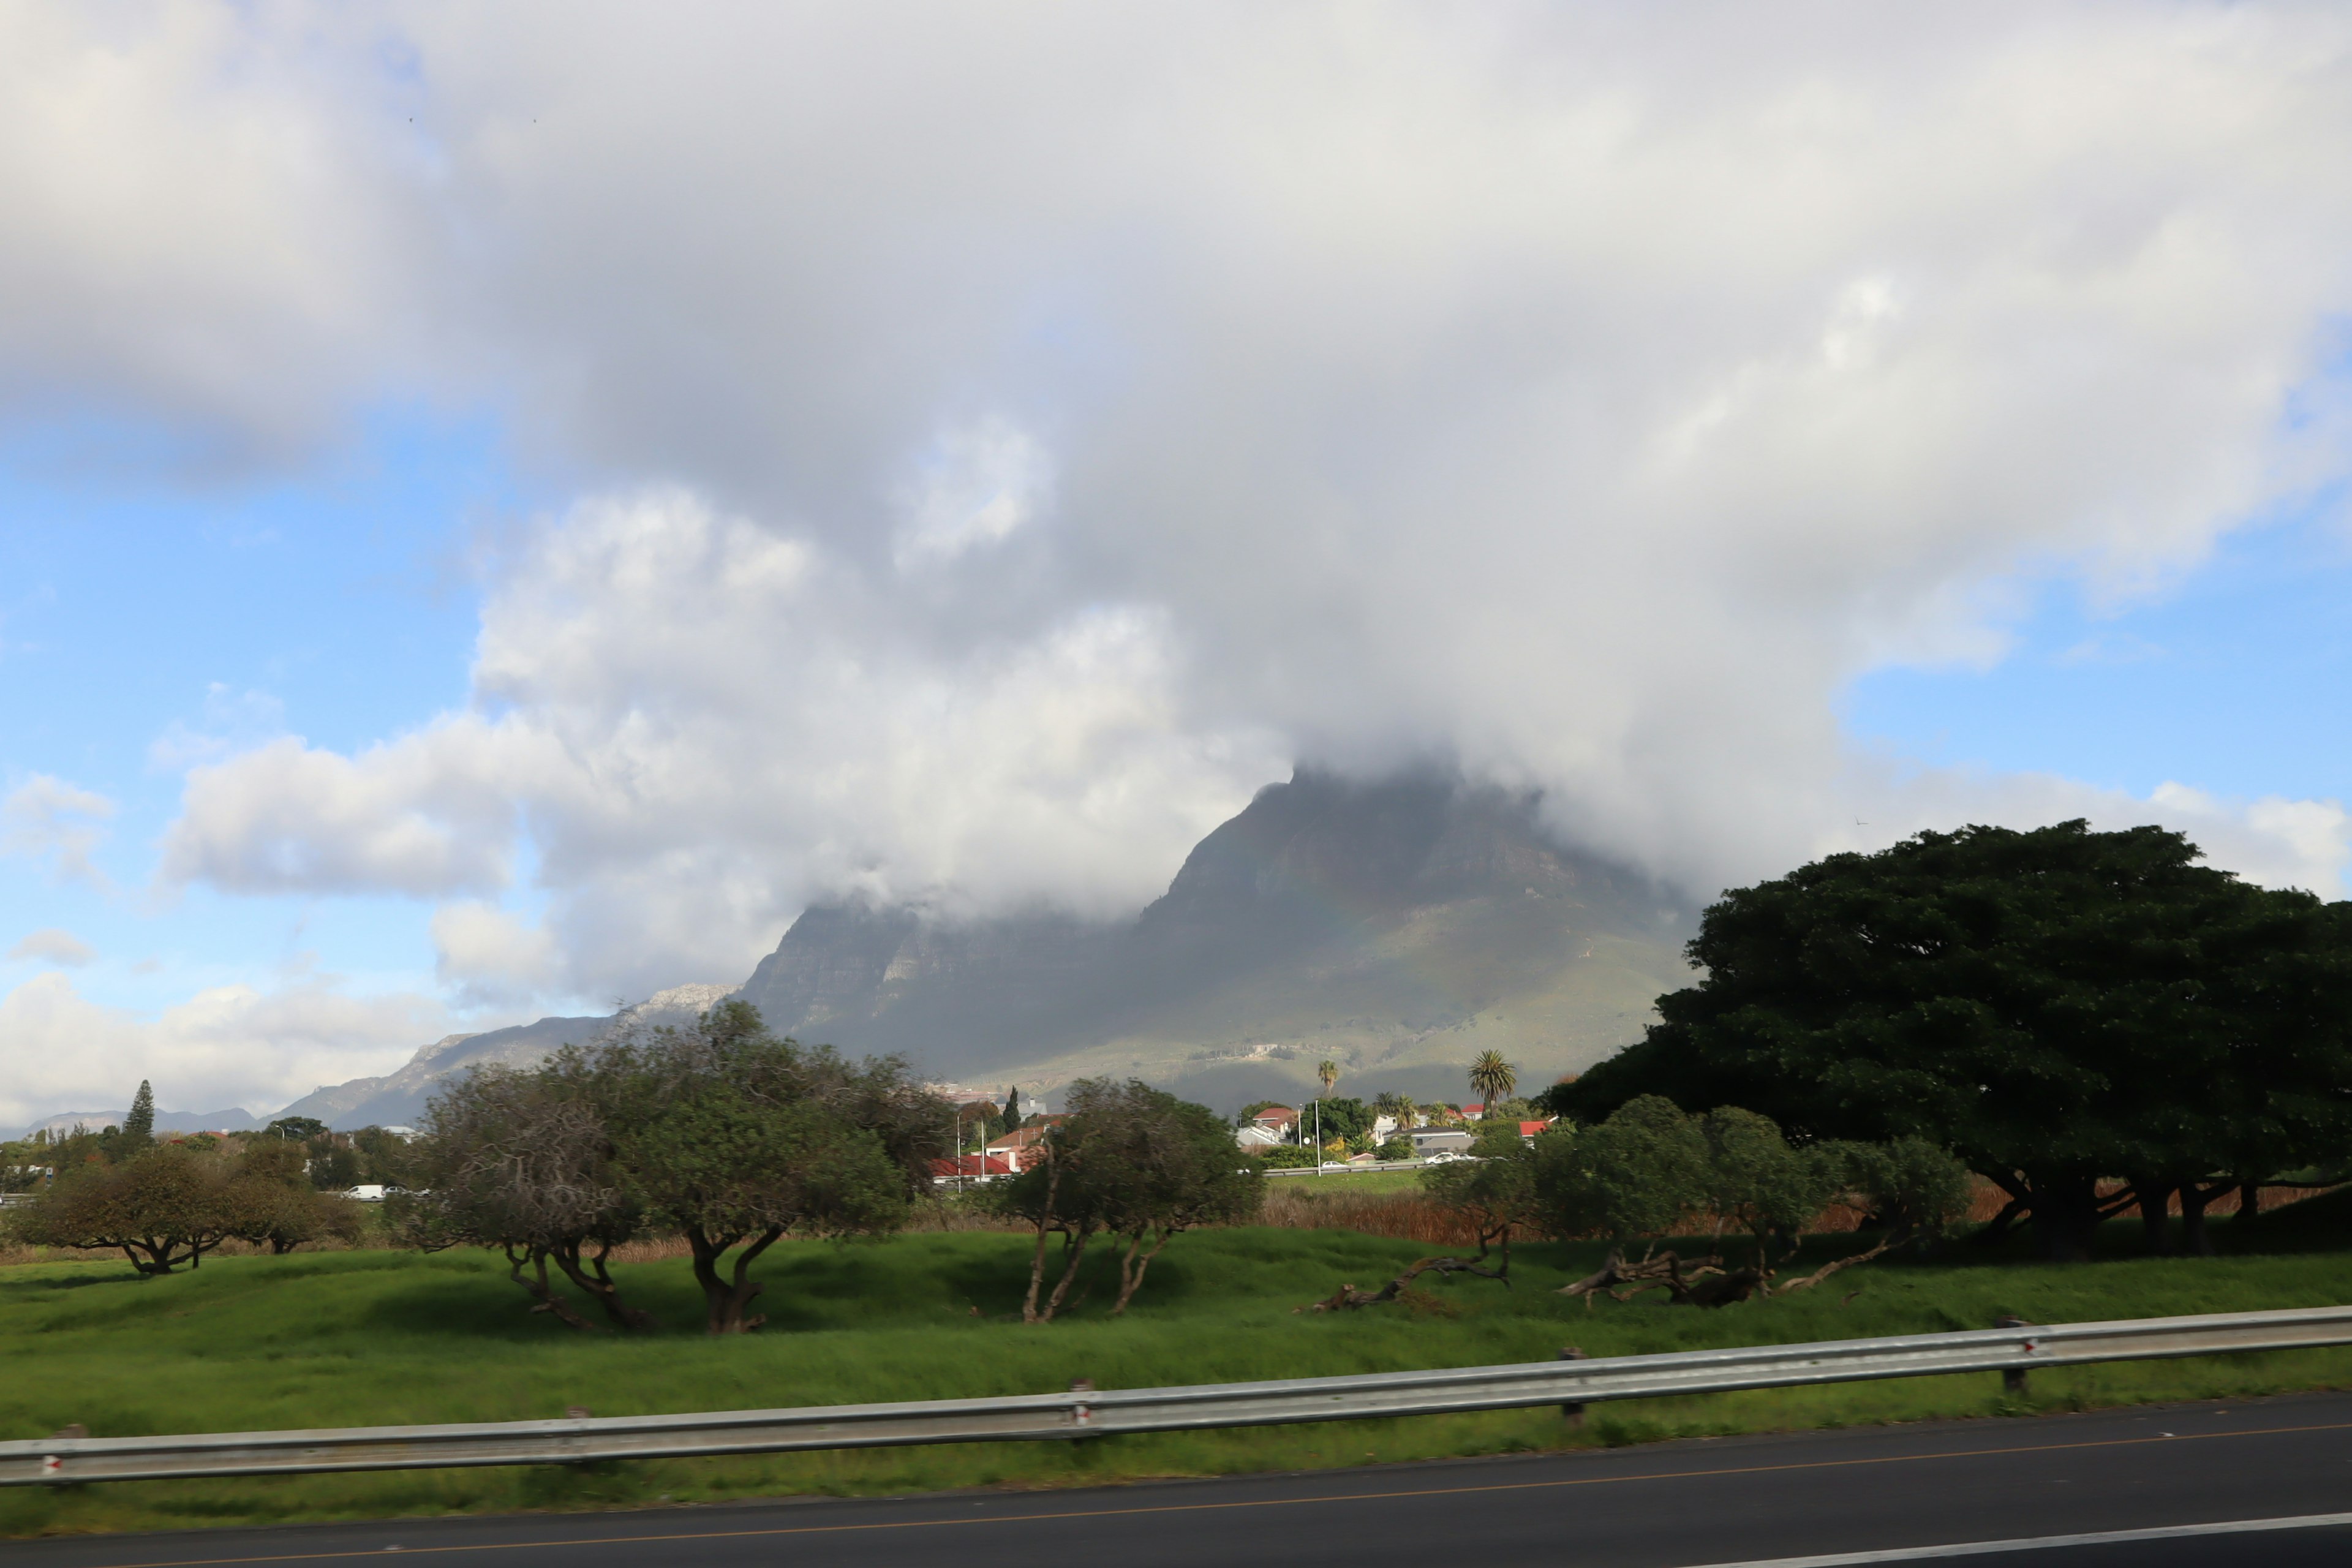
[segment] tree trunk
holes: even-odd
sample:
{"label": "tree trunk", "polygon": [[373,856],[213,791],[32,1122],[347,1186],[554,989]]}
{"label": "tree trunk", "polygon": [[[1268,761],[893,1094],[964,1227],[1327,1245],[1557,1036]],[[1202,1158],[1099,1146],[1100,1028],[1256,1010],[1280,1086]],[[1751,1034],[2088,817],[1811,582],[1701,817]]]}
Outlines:
{"label": "tree trunk", "polygon": [[1161,1231],[1150,1250],[1138,1255],[1144,1236],[1139,1232],[1131,1240],[1120,1260],[1120,1284],[1116,1302],[1109,1316],[1122,1315],[1129,1300],[1139,1288],[1150,1264],[1164,1247],[1173,1231]]}
{"label": "tree trunk", "polygon": [[1047,1239],[1055,1226],[1054,1206],[1062,1172],[1048,1152],[1049,1172],[1044,1205],[1037,1224],[1037,1232],[1028,1286],[1023,1307],[1023,1322],[1032,1324],[1040,1322],[1039,1305]]}
{"label": "tree trunk", "polygon": [[2208,1188],[2191,1181],[2181,1188],[2182,1210],[2182,1250],[2189,1256],[2212,1257],[2213,1250],[2207,1225],[2207,1207],[2210,1201],[2227,1188],[2218,1187]]}
{"label": "tree trunk", "polygon": [[2052,1262],[2086,1261],[2092,1255],[2100,1208],[2095,1176],[2068,1173],[2051,1173],[2032,1182],[2033,1224],[2044,1258]]}
{"label": "tree trunk", "polygon": [[708,1333],[716,1336],[750,1332],[765,1323],[764,1316],[745,1316],[745,1310],[765,1287],[748,1279],[749,1266],[782,1235],[782,1226],[772,1226],[745,1245],[733,1262],[730,1278],[722,1278],[719,1267],[725,1253],[743,1238],[738,1236],[710,1237],[698,1226],[689,1226],[685,1233],[691,1251],[694,1275],[705,1291],[708,1309]]}
{"label": "tree trunk", "polygon": [[2133,1184],[2143,1226],[2143,1250],[2152,1256],[2168,1256],[2171,1251],[2168,1208],[2172,1194],[2180,1188],[2151,1177],[2135,1176]]}
{"label": "tree trunk", "polygon": [[1586,1297],[1589,1310],[1592,1295],[1620,1283],[1623,1278],[1620,1271],[1623,1260],[1621,1248],[1612,1247],[1600,1269],[1581,1279],[1561,1288],[1557,1292],[1564,1295]]}
{"label": "tree trunk", "polygon": [[2030,1215],[2032,1205],[2032,1187],[1993,1173],[1989,1178],[2008,1194],[2009,1202],[1971,1240],[1978,1244],[1988,1244],[2007,1234],[2022,1216]]}
{"label": "tree trunk", "polygon": [[2251,1182],[2241,1184],[2241,1201],[2237,1217],[2242,1221],[2250,1220],[2260,1216],[2262,1184]]}
{"label": "tree trunk", "polygon": [[177,1238],[166,1237],[127,1241],[121,1245],[139,1273],[151,1277],[167,1275],[182,1263],[191,1261],[188,1254],[174,1255],[181,1244]]}
{"label": "tree trunk", "polygon": [[[510,1278],[531,1296],[536,1304],[529,1310],[535,1313],[548,1313],[575,1330],[593,1332],[594,1326],[572,1310],[567,1299],[552,1288],[548,1279],[546,1250],[539,1247],[530,1247],[520,1253],[509,1246],[505,1250],[510,1265]],[[526,1266],[533,1267],[534,1274],[527,1279],[524,1272]]]}
{"label": "tree trunk", "polygon": [[605,1265],[611,1248],[601,1245],[593,1258],[583,1261],[580,1241],[573,1239],[551,1250],[551,1256],[567,1279],[594,1300],[615,1326],[629,1331],[642,1331],[652,1327],[650,1314],[622,1303],[617,1288]]}
{"label": "tree trunk", "polygon": [[1376,1292],[1360,1291],[1349,1283],[1343,1283],[1333,1296],[1293,1311],[1310,1310],[1320,1312],[1359,1309],[1396,1300],[1406,1287],[1424,1272],[1433,1268],[1443,1275],[1464,1273],[1501,1281],[1508,1289],[1510,1281],[1495,1272],[1481,1268],[1475,1262],[1442,1256],[1420,1259]]}
{"label": "tree trunk", "polygon": [[1042,1323],[1049,1323],[1062,1306],[1076,1279],[1092,1234],[1092,1226],[1083,1226],[1074,1233],[1071,1244],[1066,1250],[1066,1258],[1060,1277],[1041,1312],[1034,1321]]}
{"label": "tree trunk", "polygon": [[1782,1284],[1768,1287],[1766,1294],[1783,1295],[1811,1288],[1846,1268],[1869,1263],[1913,1238],[1908,1230],[1889,1229],[1877,1244],[1867,1249],[1830,1261],[1810,1275]]}

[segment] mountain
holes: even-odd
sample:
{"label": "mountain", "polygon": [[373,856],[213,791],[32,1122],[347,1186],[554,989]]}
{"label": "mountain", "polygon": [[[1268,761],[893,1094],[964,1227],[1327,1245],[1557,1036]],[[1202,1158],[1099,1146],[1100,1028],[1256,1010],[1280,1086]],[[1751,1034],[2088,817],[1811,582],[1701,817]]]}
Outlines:
{"label": "mountain", "polygon": [[[1531,1091],[1636,1039],[1658,994],[1690,983],[1680,945],[1696,930],[1696,910],[1642,874],[1555,842],[1539,825],[1536,798],[1427,775],[1363,784],[1309,771],[1265,790],[1195,847],[1162,897],[1130,920],[1098,923],[1044,911],[964,921],[938,921],[912,909],[841,902],[807,908],[740,990],[778,1031],[858,1053],[898,1052],[930,1078],[1039,1093],[1087,1075],[1138,1076],[1222,1108],[1313,1092],[1316,1063],[1328,1058],[1341,1068],[1339,1093],[1399,1092],[1456,1102],[1470,1097],[1463,1068],[1480,1050],[1500,1049]],[[684,1022],[730,993],[724,986],[688,984],[609,1016],[561,1017],[435,1042],[395,1074],[319,1089],[278,1114],[314,1116],[335,1127],[414,1124],[442,1079],[479,1063],[530,1066],[563,1046],[589,1042],[636,1023]]]}
{"label": "mountain", "polygon": [[533,1023],[470,1035],[451,1035],[422,1049],[394,1074],[321,1088],[278,1112],[278,1117],[312,1116],[336,1129],[413,1125],[443,1079],[474,1067],[487,1065],[530,1067],[565,1046],[584,1044],[634,1026],[685,1023],[731,993],[723,985],[688,984],[672,988],[610,1016],[544,1017]]}
{"label": "mountain", "polygon": [[[157,1132],[245,1131],[264,1125],[241,1107],[206,1112],[156,1111],[152,1127]],[[57,1133],[71,1133],[78,1126],[99,1131],[108,1126],[118,1126],[127,1118],[128,1110],[61,1112],[3,1136],[9,1138],[27,1137],[45,1130]]]}
{"label": "mountain", "polygon": [[1536,798],[1425,775],[1366,784],[1305,771],[1266,790],[1195,847],[1164,895],[1130,921],[1096,925],[1050,912],[947,923],[907,909],[837,903],[806,910],[740,990],[777,1030],[859,1052],[897,1051],[933,1076],[1034,1089],[1088,1074],[1136,1075],[1220,1106],[1308,1091],[1319,1059],[1338,1062],[1344,1094],[1396,1089],[1424,1099],[1464,1100],[1467,1060],[1491,1047],[1517,1063],[1526,1089],[1587,1065],[1637,1037],[1658,994],[1690,983],[1680,945],[1695,929],[1696,910],[1644,876],[1554,842],[1538,825]]}

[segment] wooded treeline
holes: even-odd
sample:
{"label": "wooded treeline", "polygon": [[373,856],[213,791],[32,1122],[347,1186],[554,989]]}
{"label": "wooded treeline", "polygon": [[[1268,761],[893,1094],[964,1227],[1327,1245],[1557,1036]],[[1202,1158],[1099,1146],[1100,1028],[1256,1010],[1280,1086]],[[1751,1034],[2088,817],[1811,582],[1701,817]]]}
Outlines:
{"label": "wooded treeline", "polygon": [[2177,1246],[2206,1252],[2203,1209],[2230,1189],[2340,1176],[2352,1154],[2352,905],[2252,885],[2200,864],[2186,837],[2155,826],[2097,834],[2078,821],[2029,832],[1986,827],[1920,835],[1881,853],[1834,855],[1779,879],[1732,891],[1707,911],[1688,952],[1700,984],[1658,999],[1661,1019],[1638,1044],[1548,1096],[1552,1110],[1592,1122],[1646,1095],[1688,1108],[1734,1104],[1770,1116],[1797,1141],[1920,1139],[1948,1149],[2011,1197],[1989,1234],[2030,1222],[2050,1258],[2087,1257],[2099,1222],[2137,1206],[2155,1251],[2177,1245],[2166,1215],[2177,1196],[2183,1216]]}

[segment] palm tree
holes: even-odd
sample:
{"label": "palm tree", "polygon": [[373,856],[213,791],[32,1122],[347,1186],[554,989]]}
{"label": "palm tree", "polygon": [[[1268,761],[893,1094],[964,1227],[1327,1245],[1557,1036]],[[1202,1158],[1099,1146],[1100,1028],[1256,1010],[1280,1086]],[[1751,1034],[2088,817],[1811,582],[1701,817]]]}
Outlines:
{"label": "palm tree", "polygon": [[1480,1094],[1485,1102],[1483,1113],[1486,1118],[1492,1118],[1497,1102],[1510,1096],[1516,1088],[1516,1069],[1497,1050],[1488,1049],[1478,1054],[1468,1068],[1468,1080],[1474,1091]]}
{"label": "palm tree", "polygon": [[[1327,1096],[1339,1079],[1339,1070],[1335,1060],[1327,1058],[1318,1062],[1316,1070],[1323,1093]],[[1315,1135],[1318,1174],[1327,1157],[1321,1138],[1318,1098],[1316,1103],[1316,1123]]]}

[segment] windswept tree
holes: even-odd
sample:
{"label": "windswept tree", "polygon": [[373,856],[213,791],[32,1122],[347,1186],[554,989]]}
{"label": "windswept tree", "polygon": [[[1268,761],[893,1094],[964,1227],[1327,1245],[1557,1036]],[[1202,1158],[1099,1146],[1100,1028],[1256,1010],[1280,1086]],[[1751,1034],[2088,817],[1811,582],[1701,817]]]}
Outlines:
{"label": "windswept tree", "polygon": [[1479,1262],[1498,1250],[1497,1277],[1508,1279],[1511,1240],[1517,1231],[1536,1226],[1539,1218],[1536,1153],[1514,1128],[1497,1124],[1484,1127],[1471,1147],[1472,1160],[1427,1167],[1419,1175],[1423,1194],[1469,1226],[1476,1235]]}
{"label": "windswept tree", "polygon": [[345,1197],[316,1189],[310,1179],[302,1147],[273,1139],[249,1142],[236,1163],[237,1221],[234,1234],[240,1239],[268,1247],[274,1255],[284,1255],[305,1244],[331,1240],[355,1245],[365,1231],[360,1205]]}
{"label": "windswept tree", "polygon": [[251,1213],[230,1163],[216,1154],[167,1143],[119,1163],[90,1163],[62,1173],[29,1204],[11,1213],[12,1230],[18,1240],[39,1247],[121,1249],[141,1274],[159,1277],[184,1264],[195,1268],[205,1254],[238,1234]]}
{"label": "windswept tree", "polygon": [[1070,1109],[1101,1124],[1088,1137],[1091,1181],[1103,1204],[1102,1227],[1125,1243],[1119,1260],[1119,1289],[1110,1315],[1121,1315],[1140,1287],[1150,1264],[1176,1235],[1202,1225],[1237,1223],[1255,1215],[1263,1202],[1264,1177],[1258,1171],[1241,1167],[1230,1133],[1213,1110],[1132,1079],[1124,1085],[1089,1084],[1084,1096],[1073,1091]]}
{"label": "windswept tree", "polygon": [[1496,1050],[1490,1048],[1479,1053],[1470,1065],[1467,1075],[1471,1088],[1484,1101],[1483,1116],[1491,1119],[1496,1115],[1497,1107],[1513,1094],[1517,1086],[1516,1068]]}
{"label": "windswept tree", "polygon": [[1672,1102],[1653,1095],[1628,1101],[1601,1123],[1588,1127],[1559,1126],[1536,1140],[1538,1194],[1549,1228],[1562,1236],[1600,1235],[1609,1239],[1615,1256],[1643,1244],[1645,1258],[1658,1240],[1683,1226],[1696,1212],[1707,1185],[1708,1151],[1703,1132]]}
{"label": "windswept tree", "polygon": [[2341,1158],[2352,1145],[2352,913],[2299,892],[2257,889],[2206,866],[2186,837],[2156,826],[2098,834],[2078,820],[2026,833],[1984,826],[1919,835],[1880,853],[1835,855],[1775,880],[1732,891],[1707,910],[1687,952],[1702,981],[1658,1000],[1662,1018],[1638,1044],[1548,1096],[1552,1108],[1591,1122],[1641,1096],[1754,1108],[1801,1140],[1918,1138],[1952,1150],[2011,1197],[1993,1230],[2029,1217],[2051,1258],[2086,1257],[2099,1220],[2143,1201],[2157,1225],[2175,1191],[2198,1213],[2215,1193]]}
{"label": "windswept tree", "polygon": [[[1064,1308],[1092,1239],[1106,1234],[1125,1243],[1119,1258],[1119,1285],[1111,1315],[1121,1315],[1143,1282],[1150,1264],[1176,1235],[1202,1224],[1235,1223],[1255,1214],[1263,1199],[1263,1176],[1238,1159],[1228,1125],[1212,1110],[1134,1080],[1081,1079],[1070,1088],[1066,1118],[1045,1139],[1041,1161],[994,1194],[998,1209],[1034,1226],[1035,1238],[1023,1315],[1024,1322],[1049,1323]],[[1049,1241],[1062,1237],[1061,1268],[1050,1293],[1044,1289]]]}
{"label": "windswept tree", "polygon": [[[1879,1144],[1791,1142],[1768,1117],[1733,1106],[1690,1117],[1664,1099],[1641,1096],[1596,1126],[1557,1128],[1536,1140],[1536,1207],[1547,1227],[1559,1236],[1602,1233],[1614,1244],[1601,1271],[1566,1288],[1566,1294],[1588,1296],[1605,1289],[1621,1298],[1664,1289],[1678,1302],[1709,1307],[1803,1289],[1919,1237],[1939,1234],[1965,1212],[1969,1192],[1966,1170],[1951,1153],[1919,1139]],[[1803,1241],[1805,1228],[1836,1200],[1863,1207],[1878,1239],[1796,1279],[1779,1278]],[[1657,1243],[1679,1230],[1706,1237],[1706,1255],[1688,1258]],[[1742,1258],[1726,1257],[1727,1237],[1743,1239]],[[1627,1256],[1635,1242],[1645,1244],[1638,1258]]]}
{"label": "windswept tree", "polygon": [[592,1326],[548,1277],[551,1263],[622,1329],[648,1327],[647,1315],[624,1303],[606,1263],[612,1249],[636,1233],[644,1215],[615,1161],[613,1138],[605,1124],[600,1076],[578,1052],[565,1052],[537,1070],[481,1066],[442,1090],[424,1112],[420,1154],[426,1191],[404,1200],[398,1211],[411,1244],[425,1247],[475,1245],[503,1252],[512,1278],[533,1299],[533,1310],[583,1331]]}
{"label": "windswept tree", "polygon": [[770,1034],[751,1005],[731,1000],[716,1005],[690,1029],[664,1028],[608,1048],[596,1058],[622,1167],[653,1222],[687,1240],[712,1334],[744,1333],[766,1321],[747,1310],[764,1287],[749,1274],[753,1262],[788,1233],[833,1237],[887,1233],[904,1225],[916,1197],[929,1189],[929,1160],[948,1152],[951,1108],[919,1087],[894,1058],[851,1064],[829,1047],[806,1047]]}

